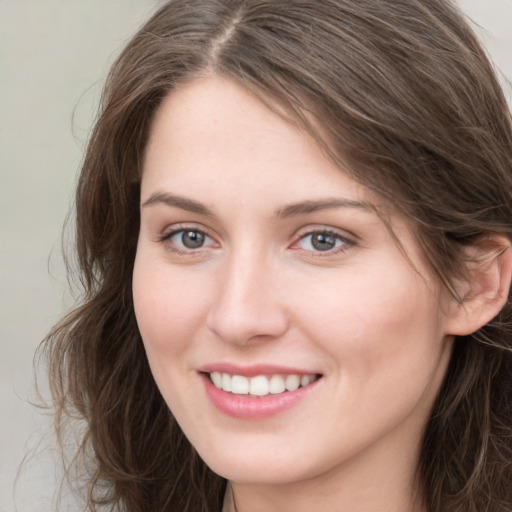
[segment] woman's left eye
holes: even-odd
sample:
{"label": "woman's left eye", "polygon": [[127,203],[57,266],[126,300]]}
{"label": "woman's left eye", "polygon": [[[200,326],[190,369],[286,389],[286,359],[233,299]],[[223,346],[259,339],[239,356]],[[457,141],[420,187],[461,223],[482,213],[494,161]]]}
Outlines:
{"label": "woman's left eye", "polygon": [[177,230],[172,231],[161,238],[161,242],[163,243],[172,250],[176,252],[188,252],[200,249],[212,245],[215,241],[201,230],[182,228]]}
{"label": "woman's left eye", "polygon": [[303,250],[320,253],[335,252],[342,251],[355,244],[352,241],[335,232],[324,230],[320,230],[318,231],[313,231],[302,235],[295,245],[295,247]]}

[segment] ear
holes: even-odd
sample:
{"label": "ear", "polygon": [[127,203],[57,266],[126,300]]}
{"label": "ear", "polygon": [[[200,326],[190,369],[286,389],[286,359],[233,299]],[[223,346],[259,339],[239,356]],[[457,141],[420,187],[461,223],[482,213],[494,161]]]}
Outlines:
{"label": "ear", "polygon": [[508,298],[512,274],[512,250],[510,242],[507,238],[499,235],[489,234],[478,240],[465,251],[465,259],[467,267],[467,278],[457,288],[462,299],[462,304],[452,299],[451,311],[446,326],[446,334],[453,335],[467,335],[473,333],[493,319],[503,308]]}

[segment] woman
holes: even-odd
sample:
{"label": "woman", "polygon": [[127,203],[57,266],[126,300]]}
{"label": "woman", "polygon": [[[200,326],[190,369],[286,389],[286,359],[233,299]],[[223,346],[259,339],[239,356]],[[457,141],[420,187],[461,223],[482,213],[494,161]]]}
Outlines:
{"label": "woman", "polygon": [[88,146],[77,193],[77,253],[84,290],[83,303],[49,334],[47,345],[60,433],[68,415],[86,419],[86,430],[79,453],[93,464],[88,482],[90,509],[105,503],[127,511],[382,510],[405,511],[510,511],[512,507],[512,340],[508,297],[512,268],[512,134],[509,110],[484,53],[455,7],[446,0],[285,0],[179,0],[166,3],[134,37],[114,65],[106,85],[101,113]]}

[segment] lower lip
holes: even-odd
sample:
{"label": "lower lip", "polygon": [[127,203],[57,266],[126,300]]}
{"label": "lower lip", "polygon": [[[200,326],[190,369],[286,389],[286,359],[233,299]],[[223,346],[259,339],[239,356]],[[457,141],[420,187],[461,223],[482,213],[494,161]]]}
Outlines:
{"label": "lower lip", "polygon": [[262,397],[249,397],[245,395],[239,395],[224,391],[215,387],[207,375],[203,375],[203,379],[207,396],[218,410],[223,413],[234,418],[246,420],[256,420],[268,418],[278,414],[294,406],[306,396],[309,392],[315,388],[320,379],[309,384],[294,391],[288,391],[274,395],[270,394]]}

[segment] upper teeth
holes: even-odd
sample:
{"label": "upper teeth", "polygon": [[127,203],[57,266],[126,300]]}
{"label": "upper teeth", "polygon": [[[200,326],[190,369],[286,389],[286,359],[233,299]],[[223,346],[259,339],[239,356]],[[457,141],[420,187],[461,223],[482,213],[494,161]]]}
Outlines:
{"label": "upper teeth", "polygon": [[219,389],[236,394],[248,394],[256,396],[264,396],[270,394],[278,394],[287,391],[293,391],[297,389],[301,386],[305,386],[317,379],[314,374],[307,375],[291,374],[283,376],[278,374],[269,376],[265,375],[261,375],[249,378],[244,376],[218,372],[210,372],[210,378],[214,385]]}

